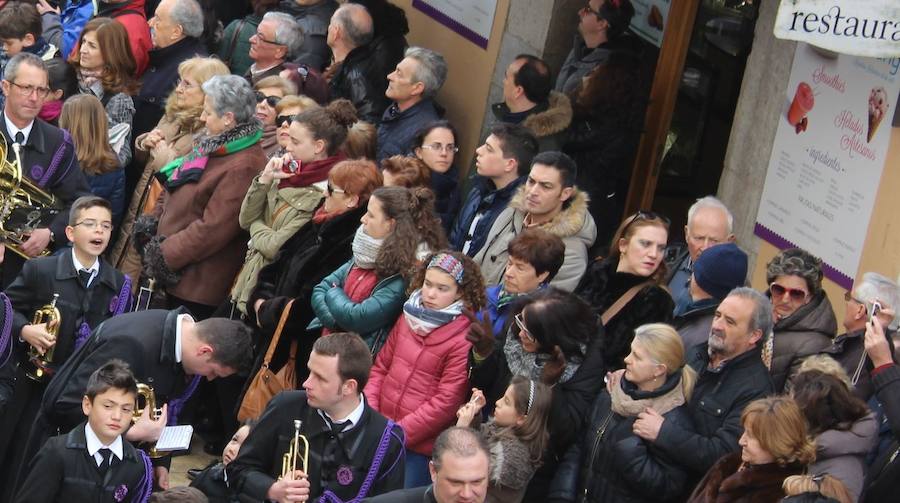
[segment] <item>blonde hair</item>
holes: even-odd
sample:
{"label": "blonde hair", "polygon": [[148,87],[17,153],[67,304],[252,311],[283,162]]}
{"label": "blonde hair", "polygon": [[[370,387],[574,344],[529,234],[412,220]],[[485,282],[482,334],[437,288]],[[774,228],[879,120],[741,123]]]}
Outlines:
{"label": "blonde hair", "polygon": [[682,370],[681,383],[683,393],[686,402],[690,400],[697,376],[693,368],[687,365],[685,359],[685,349],[681,337],[673,327],[663,323],[652,323],[639,326],[635,331],[634,341],[640,344],[654,362],[666,366],[668,377],[680,369]]}
{"label": "blonde hair", "polygon": [[284,97],[275,107],[276,113],[280,115],[285,109],[292,108],[300,108],[300,112],[302,112],[319,106],[318,103],[314,100],[304,95],[290,95]]}
{"label": "blonde hair", "polygon": [[377,130],[376,125],[363,121],[357,121],[349,128],[347,137],[340,149],[346,157],[353,159],[360,158],[374,160],[376,156]]}
{"label": "blonde hair", "polygon": [[119,168],[119,161],[109,142],[108,121],[105,109],[99,99],[91,94],[79,94],[69,98],[64,102],[59,119],[59,126],[70,133],[75,147],[76,156],[83,171],[89,175],[98,175],[112,172]]}
{"label": "blonde hair", "polygon": [[291,95],[297,95],[298,92],[296,84],[288,79],[273,74],[272,76],[266,77],[258,81],[252,88],[256,91],[266,88],[278,88],[282,93],[282,98]]}
{"label": "blonde hair", "polygon": [[793,465],[808,465],[815,460],[815,445],[808,436],[807,422],[796,401],[788,396],[776,396],[756,400],[750,403],[743,411],[741,421],[743,426],[759,443],[761,448],[770,454],[780,466]]}
{"label": "blonde hair", "polygon": [[783,483],[783,491],[787,497],[800,495],[806,493],[818,493],[827,498],[832,498],[836,500],[840,503],[853,503],[853,498],[845,484],[838,479],[830,475],[794,475],[786,478]]}
{"label": "blonde hair", "polygon": [[[219,59],[211,57],[192,57],[178,64],[178,75],[182,78],[189,77],[195,80],[202,91],[202,84],[213,77],[219,75],[229,75],[231,70]],[[182,106],[177,103],[176,90],[172,90],[166,101],[165,118],[171,122],[178,124],[180,129],[185,129],[192,132],[199,130],[205,125],[200,119],[203,105]]]}
{"label": "blonde hair", "polygon": [[812,355],[804,359],[799,367],[798,374],[809,371],[818,371],[824,374],[831,375],[838,379],[846,385],[848,389],[852,389],[852,383],[846,371],[835,359],[830,356],[821,354]]}

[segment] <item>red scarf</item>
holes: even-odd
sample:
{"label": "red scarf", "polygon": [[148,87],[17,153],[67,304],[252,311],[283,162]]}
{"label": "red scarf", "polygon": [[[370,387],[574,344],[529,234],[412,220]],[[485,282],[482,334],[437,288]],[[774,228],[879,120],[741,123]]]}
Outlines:
{"label": "red scarf", "polygon": [[338,153],[337,155],[320,160],[301,164],[296,174],[288,178],[283,179],[279,182],[278,189],[292,187],[306,187],[322,181],[327,180],[330,169],[339,162],[345,159],[344,154]]}
{"label": "red scarf", "polygon": [[[350,301],[357,304],[370,297],[374,289],[378,282],[378,278],[374,269],[363,269],[353,265],[348,273],[343,286],[343,290],[347,295]],[[327,335],[332,332],[327,328],[323,328],[322,335]]]}

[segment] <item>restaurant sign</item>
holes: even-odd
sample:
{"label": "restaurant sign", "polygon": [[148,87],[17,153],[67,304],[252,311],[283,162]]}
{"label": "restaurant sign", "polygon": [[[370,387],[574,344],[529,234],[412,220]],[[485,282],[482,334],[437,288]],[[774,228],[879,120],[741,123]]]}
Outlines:
{"label": "restaurant sign", "polygon": [[781,0],[775,23],[774,34],[777,38],[800,41],[838,53],[866,57],[888,58],[900,56],[900,0]]}

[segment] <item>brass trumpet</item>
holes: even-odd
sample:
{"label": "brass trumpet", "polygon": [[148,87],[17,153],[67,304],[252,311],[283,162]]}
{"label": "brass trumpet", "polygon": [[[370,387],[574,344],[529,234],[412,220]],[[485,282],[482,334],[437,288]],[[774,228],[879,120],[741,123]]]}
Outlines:
{"label": "brass trumpet", "polygon": [[[137,422],[141,417],[145,407],[149,409],[149,418],[152,420],[157,420],[161,413],[161,409],[156,408],[155,392],[152,386],[142,383],[137,383],[138,395],[138,406],[134,409],[132,417],[132,423]],[[153,459],[162,458],[164,454],[156,449],[156,445],[154,442],[146,451],[147,455]],[[140,407],[140,401],[142,397],[144,400],[144,407]]]}
{"label": "brass trumpet", "polygon": [[[42,355],[34,346],[30,346],[28,351],[30,363],[35,367],[26,371],[26,376],[35,381],[42,382],[45,377],[54,375],[55,369],[51,368],[54,352],[56,345],[54,344]],[[46,331],[56,340],[59,331],[59,327],[61,320],[61,316],[56,304],[59,294],[54,293],[53,298],[50,303],[42,307],[35,312],[32,321],[32,325],[38,325],[46,323],[47,327]]]}
{"label": "brass trumpet", "polygon": [[298,420],[294,420],[295,434],[289,445],[289,450],[283,456],[281,479],[290,480],[294,480],[294,472],[299,469],[304,473],[308,473],[309,445],[308,438],[300,433],[302,421]]}

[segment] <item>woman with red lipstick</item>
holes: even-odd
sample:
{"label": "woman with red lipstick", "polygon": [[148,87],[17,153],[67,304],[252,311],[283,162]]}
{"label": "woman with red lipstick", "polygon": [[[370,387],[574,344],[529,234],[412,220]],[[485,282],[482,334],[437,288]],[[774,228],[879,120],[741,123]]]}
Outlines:
{"label": "woman with red lipstick", "polygon": [[[590,265],[575,292],[589,303],[597,316],[604,318],[603,352],[606,372],[624,368],[624,359],[629,352],[635,328],[644,324],[671,321],[674,302],[664,286],[666,269],[663,259],[668,237],[669,219],[652,212],[639,211],[624,220],[618,228],[611,242],[609,256]],[[620,298],[626,301],[618,310],[610,309]]]}
{"label": "woman with red lipstick", "polygon": [[466,338],[470,321],[462,313],[463,309],[480,310],[485,304],[485,289],[479,268],[469,257],[457,252],[442,251],[427,257],[412,284],[413,291],[403,307],[403,312],[391,331],[372,368],[365,392],[369,405],[400,425],[406,436],[406,464],[405,487],[417,487],[429,484],[428,467],[434,441],[440,432],[455,423],[457,409],[463,404],[469,388],[467,372],[468,354],[471,345]]}

